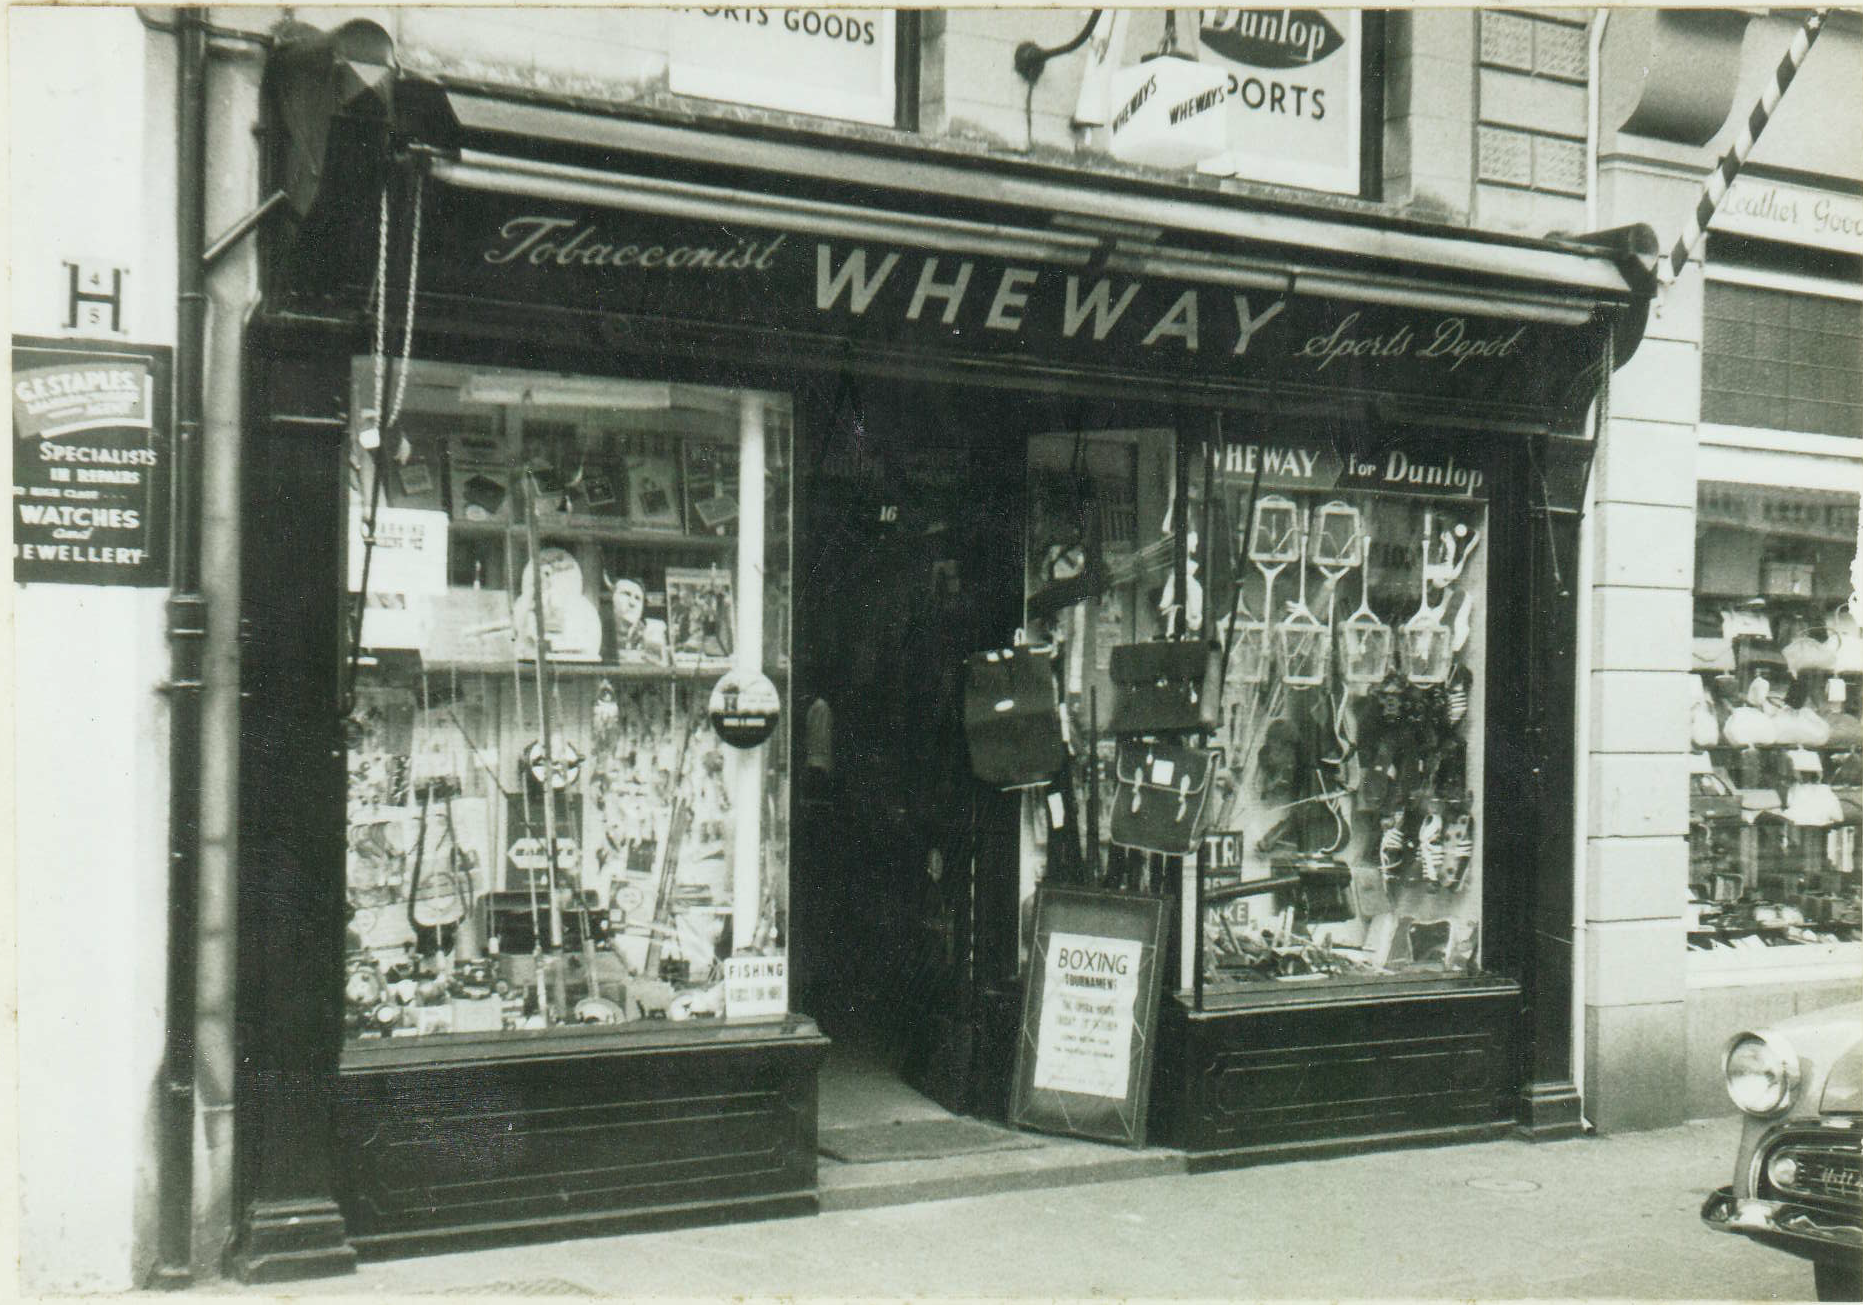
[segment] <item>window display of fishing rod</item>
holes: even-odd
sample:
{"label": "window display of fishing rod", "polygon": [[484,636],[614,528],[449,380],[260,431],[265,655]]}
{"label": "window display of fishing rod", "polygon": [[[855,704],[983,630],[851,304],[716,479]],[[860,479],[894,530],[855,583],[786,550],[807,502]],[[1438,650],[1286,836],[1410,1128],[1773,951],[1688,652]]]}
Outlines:
{"label": "window display of fishing rod", "polygon": [[[349,586],[355,611],[346,700],[348,828],[345,1023],[349,1040],[522,1033],[575,1027],[724,1018],[728,959],[761,956],[760,986],[742,988],[731,1019],[780,1017],[785,1007],[787,772],[780,692],[733,671],[736,638],[748,628],[761,661],[787,680],[788,410],[780,398],[591,378],[569,381],[418,362],[407,415],[386,443],[399,452],[361,448],[352,463]],[[773,620],[753,627],[738,575],[761,577]],[[764,490],[756,512],[738,503],[743,476]],[[750,445],[767,454],[744,472],[735,457]]]}

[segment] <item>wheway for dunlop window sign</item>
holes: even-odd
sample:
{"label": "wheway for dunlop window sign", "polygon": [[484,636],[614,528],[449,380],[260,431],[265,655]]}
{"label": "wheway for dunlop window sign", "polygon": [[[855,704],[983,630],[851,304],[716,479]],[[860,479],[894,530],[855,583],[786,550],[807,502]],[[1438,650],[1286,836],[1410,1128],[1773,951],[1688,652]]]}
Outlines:
{"label": "wheway for dunlop window sign", "polygon": [[154,587],[168,584],[170,453],[167,416],[170,358],[167,349],[14,338],[12,359],[14,577],[16,581]]}
{"label": "wheway for dunlop window sign", "polygon": [[1200,60],[1226,74],[1227,150],[1200,162],[1200,171],[1317,190],[1355,194],[1361,189],[1360,149],[1362,57],[1361,14],[1355,10],[1281,9],[1256,10],[1210,9],[1202,11]]}
{"label": "wheway for dunlop window sign", "polygon": [[674,93],[891,127],[896,121],[895,80],[895,11],[875,9],[694,8],[671,11],[669,86]]}

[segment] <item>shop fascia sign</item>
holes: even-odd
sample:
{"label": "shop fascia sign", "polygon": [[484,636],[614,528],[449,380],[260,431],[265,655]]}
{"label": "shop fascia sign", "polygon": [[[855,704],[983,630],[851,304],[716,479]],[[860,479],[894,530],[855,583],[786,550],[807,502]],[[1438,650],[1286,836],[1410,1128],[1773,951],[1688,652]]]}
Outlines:
{"label": "shop fascia sign", "polygon": [[659,235],[593,220],[529,213],[511,217],[477,251],[480,264],[595,287],[611,273],[646,272],[669,282],[670,299],[706,300],[719,281],[739,277],[792,281],[799,266],[807,269],[814,313],[827,318],[925,328],[959,337],[968,330],[1107,348],[1244,358],[1264,333],[1274,336],[1273,348],[1320,376],[1343,363],[1377,360],[1454,374],[1471,362],[1522,357],[1529,326],[1498,318],[1365,309],[1337,312],[1326,302],[1275,292],[1240,292],[1143,277],[1084,273],[1056,267],[796,237],[786,232],[724,240],[683,233]]}
{"label": "shop fascia sign", "polygon": [[1851,543],[1856,539],[1859,509],[1857,497],[1841,493],[1720,481],[1703,481],[1698,494],[1698,517],[1703,524],[1830,542]]}
{"label": "shop fascia sign", "polygon": [[1296,276],[1256,289],[1063,261],[1040,248],[1040,233],[1031,233],[1029,255],[936,251],[893,242],[818,235],[801,230],[722,225],[462,191],[430,220],[422,283],[438,292],[599,312],[635,320],[781,333],[800,347],[851,342],[882,353],[954,355],[1225,381],[1292,384],[1330,392],[1410,394],[1433,402],[1456,399],[1513,410],[1564,410],[1567,388],[1591,356],[1583,328],[1520,318],[1299,292]]}
{"label": "shop fascia sign", "polygon": [[1711,230],[1780,241],[1852,255],[1863,255],[1863,197],[1837,194],[1749,175],[1737,177],[1710,221]]}

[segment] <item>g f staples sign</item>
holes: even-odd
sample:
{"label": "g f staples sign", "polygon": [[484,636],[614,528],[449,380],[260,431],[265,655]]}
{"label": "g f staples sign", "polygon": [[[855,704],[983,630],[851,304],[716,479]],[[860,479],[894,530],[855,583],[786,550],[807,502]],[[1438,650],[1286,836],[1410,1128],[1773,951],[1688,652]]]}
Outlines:
{"label": "g f staples sign", "polygon": [[150,587],[168,583],[170,453],[167,424],[170,354],[164,349],[64,341],[14,339],[12,361],[14,577],[17,581]]}
{"label": "g f staples sign", "polygon": [[865,9],[698,8],[672,11],[669,83],[673,93],[886,126],[895,124],[895,15],[893,10]]}

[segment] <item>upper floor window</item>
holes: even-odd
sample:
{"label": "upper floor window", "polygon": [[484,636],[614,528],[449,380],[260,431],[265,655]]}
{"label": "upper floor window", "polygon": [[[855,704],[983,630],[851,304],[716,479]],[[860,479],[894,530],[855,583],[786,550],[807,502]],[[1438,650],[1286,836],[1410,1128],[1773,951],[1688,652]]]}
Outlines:
{"label": "upper floor window", "polygon": [[1863,349],[1863,301],[1711,280],[1705,285],[1702,420],[1710,423],[1863,438],[1863,377],[1856,363]]}

